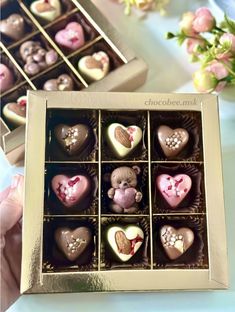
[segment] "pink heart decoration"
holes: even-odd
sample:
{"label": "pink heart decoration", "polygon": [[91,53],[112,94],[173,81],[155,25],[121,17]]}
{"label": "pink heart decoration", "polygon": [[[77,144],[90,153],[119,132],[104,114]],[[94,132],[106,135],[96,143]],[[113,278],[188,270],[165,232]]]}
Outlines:
{"label": "pink heart decoration", "polygon": [[176,208],[183,200],[191,189],[192,183],[191,179],[188,175],[184,174],[179,174],[173,177],[169,175],[165,174],[162,174],[157,177],[156,181],[156,185],[159,190],[164,198],[171,207],[172,208]]}
{"label": "pink heart decoration", "polygon": [[63,204],[63,205],[67,207],[71,207],[77,204],[89,193],[90,189],[90,183],[89,179],[85,176],[81,175],[77,175],[72,177],[71,178],[64,175],[57,175],[53,177],[51,184],[52,184],[52,188],[58,198]]}
{"label": "pink heart decoration", "polygon": [[75,22],[70,22],[65,28],[56,33],[55,37],[55,41],[60,45],[73,51],[77,50],[79,48],[84,45],[85,41],[83,28],[82,27],[79,23]]}
{"label": "pink heart decoration", "polygon": [[117,189],[115,190],[115,194],[113,200],[113,201],[124,209],[130,208],[135,202],[136,189],[134,188],[127,188],[125,189]]}

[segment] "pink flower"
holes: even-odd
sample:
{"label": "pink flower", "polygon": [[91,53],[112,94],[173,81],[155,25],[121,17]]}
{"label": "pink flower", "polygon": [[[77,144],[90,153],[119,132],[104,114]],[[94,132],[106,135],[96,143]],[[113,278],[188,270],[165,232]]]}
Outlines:
{"label": "pink flower", "polygon": [[212,92],[216,87],[218,82],[214,75],[210,72],[202,69],[198,69],[193,75],[193,79],[194,85],[197,90],[198,91],[203,93]]}
{"label": "pink flower", "polygon": [[211,13],[210,10],[204,7],[197,9],[195,13],[195,18],[193,22],[193,30],[199,33],[200,32],[207,32],[212,30],[215,25],[215,19]]}
{"label": "pink flower", "polygon": [[235,53],[235,35],[234,35],[230,33],[226,33],[222,35],[220,39],[220,43],[222,44],[226,42],[229,42],[227,43],[231,44],[231,48],[230,51],[234,53]]}
{"label": "pink flower", "polygon": [[206,68],[206,70],[214,74],[216,78],[216,79],[220,80],[228,76],[229,74],[228,70],[227,70],[223,64],[215,60],[216,61],[212,61]]}
{"label": "pink flower", "polygon": [[195,16],[193,12],[186,12],[188,13],[184,13],[181,20],[179,24],[181,31],[183,31],[186,35],[191,36],[197,35],[196,34],[196,33],[193,29],[193,22],[195,18]]}
{"label": "pink flower", "polygon": [[223,64],[215,60],[214,60],[204,69],[200,69],[194,73],[193,78],[195,88],[200,92],[210,92],[214,91],[219,92],[224,88],[227,83],[226,81],[222,80],[222,79],[226,78],[229,74],[228,70],[227,70]]}
{"label": "pink flower", "polygon": [[198,47],[204,48],[206,44],[205,41],[206,40],[200,39],[194,39],[190,38],[186,40],[187,48],[187,52],[190,54],[198,55],[200,54],[197,50]]}

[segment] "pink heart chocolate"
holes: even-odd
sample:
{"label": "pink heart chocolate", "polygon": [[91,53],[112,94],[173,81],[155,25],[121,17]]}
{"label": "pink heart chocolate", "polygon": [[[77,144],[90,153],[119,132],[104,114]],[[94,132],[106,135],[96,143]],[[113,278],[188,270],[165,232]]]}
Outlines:
{"label": "pink heart chocolate", "polygon": [[115,194],[113,200],[113,201],[124,209],[126,209],[132,206],[135,202],[136,189],[134,188],[128,188],[124,189],[117,189],[115,190]]}
{"label": "pink heart chocolate", "polygon": [[52,184],[52,188],[58,198],[63,204],[63,205],[67,207],[71,207],[77,204],[83,199],[87,196],[90,190],[90,183],[89,179],[85,176],[81,175],[77,175],[72,177],[71,178],[64,175],[57,175],[53,177],[51,184]]}
{"label": "pink heart chocolate", "polygon": [[165,174],[162,174],[157,177],[156,181],[156,185],[159,190],[164,198],[171,207],[172,208],[176,208],[183,200],[191,189],[192,183],[191,179],[188,175],[184,174],[179,174],[173,177],[169,175]]}
{"label": "pink heart chocolate", "polygon": [[77,50],[79,48],[84,45],[85,41],[83,29],[81,25],[79,23],[75,22],[70,22],[72,23],[67,24],[67,26],[63,29],[56,33],[55,37],[55,41],[60,45],[73,51]]}

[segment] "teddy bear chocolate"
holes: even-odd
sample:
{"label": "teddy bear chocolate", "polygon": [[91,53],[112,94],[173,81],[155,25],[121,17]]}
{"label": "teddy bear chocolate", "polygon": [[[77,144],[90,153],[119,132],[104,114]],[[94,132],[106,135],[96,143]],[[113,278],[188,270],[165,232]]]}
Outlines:
{"label": "teddy bear chocolate", "polygon": [[43,70],[56,63],[58,59],[58,55],[56,51],[52,49],[51,48],[48,52],[45,48],[43,48],[40,42],[36,41],[25,41],[20,47],[20,54],[24,62],[25,62],[24,69],[27,74],[31,76],[37,74]]}
{"label": "teddy bear chocolate", "polygon": [[130,214],[135,213],[138,209],[138,204],[142,199],[142,193],[136,189],[137,183],[137,176],[140,172],[140,167],[136,166],[131,167],[123,166],[117,168],[112,172],[110,180],[111,180],[111,186],[113,187],[108,190],[108,197],[113,200],[110,205],[110,209],[114,212],[119,213],[125,213]]}

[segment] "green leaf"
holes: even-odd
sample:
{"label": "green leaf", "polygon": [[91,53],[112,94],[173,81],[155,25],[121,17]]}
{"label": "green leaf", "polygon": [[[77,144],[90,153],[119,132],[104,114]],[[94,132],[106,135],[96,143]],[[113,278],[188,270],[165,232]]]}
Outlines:
{"label": "green leaf", "polygon": [[165,39],[168,39],[166,40],[174,38],[176,36],[172,33],[170,32],[166,32],[168,33],[165,33]]}
{"label": "green leaf", "polygon": [[235,21],[231,20],[233,19],[228,18],[226,14],[225,14],[224,18],[226,19],[224,21],[226,26],[225,26],[228,30],[230,33],[235,34]]}
{"label": "green leaf", "polygon": [[186,38],[186,35],[182,32],[178,34],[177,37],[177,41],[180,46],[183,44]]}

